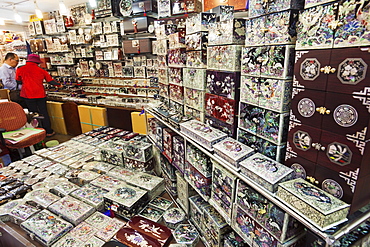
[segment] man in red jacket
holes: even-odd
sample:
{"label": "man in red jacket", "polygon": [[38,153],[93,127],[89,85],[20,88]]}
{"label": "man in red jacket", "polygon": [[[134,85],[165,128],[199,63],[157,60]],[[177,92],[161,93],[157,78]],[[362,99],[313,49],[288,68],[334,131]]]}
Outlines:
{"label": "man in red jacket", "polygon": [[48,72],[38,66],[42,62],[39,55],[33,54],[29,54],[25,65],[18,68],[16,72],[16,81],[22,84],[22,88],[20,94],[21,97],[23,97],[30,112],[36,112],[45,117],[42,121],[43,127],[46,131],[48,137],[53,136],[55,133],[51,127],[50,119],[47,111],[46,100],[46,94],[43,83],[45,81],[50,84],[59,86],[60,84],[54,81]]}

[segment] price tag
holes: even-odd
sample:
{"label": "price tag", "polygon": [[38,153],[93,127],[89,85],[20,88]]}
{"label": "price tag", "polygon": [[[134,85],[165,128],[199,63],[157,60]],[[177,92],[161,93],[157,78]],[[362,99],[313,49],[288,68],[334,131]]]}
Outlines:
{"label": "price tag", "polygon": [[117,212],[118,208],[118,206],[114,204],[111,205],[111,210]]}

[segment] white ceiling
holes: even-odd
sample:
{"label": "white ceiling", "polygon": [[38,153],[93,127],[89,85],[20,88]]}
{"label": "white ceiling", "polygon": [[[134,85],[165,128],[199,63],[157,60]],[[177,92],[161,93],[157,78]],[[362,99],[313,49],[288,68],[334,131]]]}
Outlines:
{"label": "white ceiling", "polygon": [[[35,9],[34,0],[0,0],[0,18],[4,18],[6,25],[10,27],[16,25],[14,20],[13,3],[16,9],[21,16],[24,23],[28,22],[29,16],[35,14]],[[36,0],[38,6],[42,12],[48,12],[55,11],[59,9],[59,0]],[[79,4],[88,2],[88,0],[64,0],[64,2],[67,7]],[[7,29],[4,27],[0,26],[0,29]]]}

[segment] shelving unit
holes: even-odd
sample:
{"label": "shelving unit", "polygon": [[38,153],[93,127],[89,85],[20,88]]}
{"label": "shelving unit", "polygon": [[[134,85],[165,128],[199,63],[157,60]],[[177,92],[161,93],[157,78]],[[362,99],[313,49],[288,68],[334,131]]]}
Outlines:
{"label": "shelving unit", "polygon": [[[327,247],[332,246],[339,239],[350,232],[359,225],[364,222],[370,218],[370,211],[369,209],[364,212],[361,212],[360,215],[356,215],[356,218],[348,220],[343,218],[343,221],[338,222],[333,226],[326,227],[325,229],[321,229],[315,226],[308,220],[304,216],[297,212],[291,207],[285,204],[274,194],[268,191],[247,177],[241,174],[237,171],[229,164],[221,158],[215,155],[193,140],[185,134],[180,131],[172,126],[167,122],[162,119],[156,112],[150,109],[146,109],[146,113],[147,113],[153,116],[163,124],[179,135],[184,138],[185,142],[188,142],[195,146],[202,151],[206,155],[220,164],[230,172],[246,183],[269,200],[274,204],[282,209],[300,222],[306,227],[323,239],[325,240]],[[209,201],[203,195],[199,194],[204,200]],[[155,144],[151,138],[149,139]]]}

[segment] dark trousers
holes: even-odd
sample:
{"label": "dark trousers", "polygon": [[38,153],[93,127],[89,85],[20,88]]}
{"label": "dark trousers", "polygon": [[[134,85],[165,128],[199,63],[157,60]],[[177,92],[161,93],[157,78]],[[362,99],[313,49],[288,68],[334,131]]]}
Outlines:
{"label": "dark trousers", "polygon": [[49,134],[53,133],[53,129],[51,128],[51,124],[49,116],[47,109],[46,100],[46,98],[29,99],[25,98],[24,99],[25,101],[29,112],[36,112],[45,117],[44,118],[42,121],[42,126],[46,131],[47,134]]}

